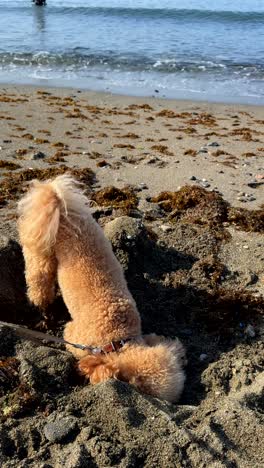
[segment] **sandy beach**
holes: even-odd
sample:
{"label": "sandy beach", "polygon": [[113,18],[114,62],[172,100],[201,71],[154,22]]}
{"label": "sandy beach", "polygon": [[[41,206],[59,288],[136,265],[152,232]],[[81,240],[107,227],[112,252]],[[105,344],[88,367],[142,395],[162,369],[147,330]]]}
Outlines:
{"label": "sandy beach", "polygon": [[[28,87],[5,86],[0,91],[0,115],[1,119],[0,136],[1,147],[0,159],[18,164],[18,169],[36,167],[44,168],[62,163],[70,167],[90,167],[96,174],[98,187],[113,185],[121,188],[128,184],[133,185],[145,184],[144,195],[154,196],[163,190],[174,190],[186,184],[193,184],[221,192],[224,198],[233,205],[250,208],[258,208],[264,201],[263,187],[254,183],[263,181],[264,135],[264,107],[199,103],[195,102],[127,97],[64,89],[43,89]],[[34,160],[33,153],[41,152],[46,156],[42,159]]]}
{"label": "sandy beach", "polygon": [[110,382],[93,387],[77,379],[71,355],[59,349],[22,342],[5,328],[0,328],[0,366],[5,378],[0,394],[0,415],[5,436],[0,453],[1,467],[93,466],[148,467],[257,467],[263,464],[263,384],[264,236],[264,107],[128,97],[70,89],[37,88],[5,85],[0,89],[0,310],[0,319],[59,335],[69,317],[59,293],[53,306],[44,315],[30,306],[26,300],[23,261],[16,230],[16,203],[32,178],[44,179],[69,171],[83,182],[87,194],[92,200],[91,207],[94,217],[104,228],[125,271],[129,286],[142,316],[144,331],[179,337],[187,348],[188,361],[186,386],[179,406],[169,405],[139,394],[124,383]]}

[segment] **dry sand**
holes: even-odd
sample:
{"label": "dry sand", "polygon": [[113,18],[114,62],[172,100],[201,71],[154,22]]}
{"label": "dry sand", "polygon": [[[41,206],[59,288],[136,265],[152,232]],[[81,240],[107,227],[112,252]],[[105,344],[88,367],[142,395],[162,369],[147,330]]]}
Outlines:
{"label": "dry sand", "polygon": [[[247,184],[255,181],[255,176],[264,174],[263,162],[264,154],[264,107],[200,103],[196,102],[124,97],[82,91],[62,89],[52,89],[40,90],[36,88],[6,86],[0,92],[0,116],[1,120],[0,135],[0,159],[18,163],[23,168],[48,167],[47,159],[32,161],[31,154],[40,151],[46,154],[46,158],[51,157],[64,146],[68,155],[62,156],[68,166],[89,167],[95,171],[99,186],[115,185],[120,188],[128,184],[147,184],[144,195],[155,195],[162,190],[176,190],[179,186],[198,183],[191,180],[192,176],[197,177],[206,188],[219,190],[232,205],[253,208],[259,207],[264,201],[264,187],[254,189]],[[19,149],[28,152],[22,157],[16,154]],[[104,167],[97,167],[103,161],[107,162]],[[209,146],[215,143],[219,146]]]}

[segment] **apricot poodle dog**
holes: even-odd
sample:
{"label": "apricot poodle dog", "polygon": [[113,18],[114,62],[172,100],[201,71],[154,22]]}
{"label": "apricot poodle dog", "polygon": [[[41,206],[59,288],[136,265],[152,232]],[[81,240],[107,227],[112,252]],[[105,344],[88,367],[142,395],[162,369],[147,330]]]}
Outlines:
{"label": "apricot poodle dog", "polygon": [[174,402],[178,399],[182,391],[185,378],[183,368],[185,356],[183,347],[178,340],[168,340],[153,334],[142,336],[141,321],[136,305],[128,289],[122,269],[113,252],[110,243],[104,235],[103,231],[94,219],[89,209],[89,201],[83,194],[76,181],[66,174],[53,180],[44,182],[34,181],[29,191],[19,202],[19,233],[24,255],[29,300],[35,305],[44,308],[53,301],[57,282],[72,319],[65,327],[64,338],[69,342],[87,345],[86,350],[76,349],[67,344],[67,348],[79,359],[78,366],[81,372],[94,384],[113,378],[130,383],[143,392]]}

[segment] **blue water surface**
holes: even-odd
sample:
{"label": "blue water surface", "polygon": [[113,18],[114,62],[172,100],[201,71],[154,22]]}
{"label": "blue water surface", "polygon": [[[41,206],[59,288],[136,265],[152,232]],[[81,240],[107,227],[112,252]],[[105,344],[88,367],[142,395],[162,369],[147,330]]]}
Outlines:
{"label": "blue water surface", "polygon": [[70,86],[128,94],[149,95],[190,99],[264,104],[264,0],[192,0],[188,1],[170,0],[48,0],[45,7],[37,7],[29,0],[0,0],[0,82],[21,83],[56,86]]}

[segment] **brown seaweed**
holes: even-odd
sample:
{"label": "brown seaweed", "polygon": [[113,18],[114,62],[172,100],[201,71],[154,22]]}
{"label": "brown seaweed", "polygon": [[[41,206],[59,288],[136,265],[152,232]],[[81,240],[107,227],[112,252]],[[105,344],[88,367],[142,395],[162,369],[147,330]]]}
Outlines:
{"label": "brown seaweed", "polygon": [[110,206],[114,208],[119,208],[132,209],[137,207],[138,203],[138,198],[132,190],[128,188],[119,189],[113,186],[110,186],[93,193],[91,197],[99,206]]}
{"label": "brown seaweed", "polygon": [[114,148],[135,149],[135,146],[130,144],[114,144],[113,146]]}
{"label": "brown seaweed", "polygon": [[243,229],[245,231],[252,231],[262,233],[264,233],[264,204],[260,209],[256,210],[249,210],[244,208],[230,207],[228,213],[228,221]]}
{"label": "brown seaweed", "polygon": [[200,187],[194,186],[186,186],[175,192],[161,192],[157,197],[153,197],[151,201],[159,204],[164,211],[170,214],[170,219],[175,220],[182,219],[200,224],[205,224],[216,225],[221,223],[227,219],[227,210],[228,204],[224,201],[222,197],[215,192],[209,192]]}
{"label": "brown seaweed", "polygon": [[85,185],[87,188],[91,187],[95,176],[93,171],[89,168],[78,169],[70,168],[64,165],[57,167],[51,167],[44,169],[27,169],[14,174],[10,173],[7,177],[2,180],[0,184],[0,207],[4,205],[11,200],[16,200],[19,196],[24,191],[26,183],[34,179],[43,180],[51,179],[57,176],[68,172],[70,174]]}
{"label": "brown seaweed", "polygon": [[154,145],[150,147],[152,148],[150,149],[152,149],[159,152],[159,153],[170,156],[174,156],[174,154],[170,151],[169,150],[167,146],[165,145]]}
{"label": "brown seaweed", "polygon": [[252,152],[246,152],[242,154],[243,157],[247,157],[248,158],[252,157],[256,157],[256,154]]}
{"label": "brown seaweed", "polygon": [[45,144],[49,143],[49,140],[48,139],[38,138],[34,138],[34,142],[37,144]]}
{"label": "brown seaweed", "polygon": [[109,166],[109,162],[108,164],[106,160],[100,160],[102,161],[98,161],[96,164],[97,167],[102,167]]}
{"label": "brown seaweed", "polygon": [[144,103],[145,104],[132,104],[130,105],[125,109],[129,110],[142,109],[146,111],[152,111],[154,110],[153,107],[148,104]]}
{"label": "brown seaweed", "polygon": [[201,125],[210,127],[215,126],[217,126],[217,123],[215,118],[212,114],[204,112],[200,114],[199,114],[196,116],[191,118],[188,122],[191,125]]}
{"label": "brown seaweed", "polygon": [[230,154],[223,150],[219,150],[218,148],[218,150],[211,152],[211,155],[215,157],[218,157],[222,155],[226,155]]}
{"label": "brown seaweed", "polygon": [[18,169],[22,167],[19,164],[12,162],[4,160],[0,160],[0,169],[8,169],[12,171]]}
{"label": "brown seaweed", "polygon": [[196,156],[197,155],[197,151],[193,149],[189,149],[184,151],[184,155]]}
{"label": "brown seaweed", "polygon": [[140,138],[137,134],[131,132],[127,133],[128,134],[118,136],[118,138],[125,138],[136,139]]}

